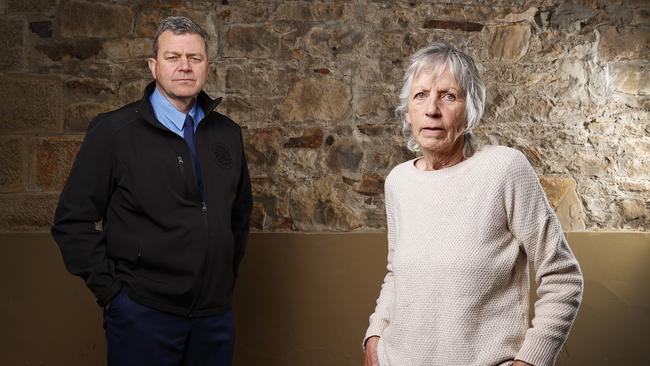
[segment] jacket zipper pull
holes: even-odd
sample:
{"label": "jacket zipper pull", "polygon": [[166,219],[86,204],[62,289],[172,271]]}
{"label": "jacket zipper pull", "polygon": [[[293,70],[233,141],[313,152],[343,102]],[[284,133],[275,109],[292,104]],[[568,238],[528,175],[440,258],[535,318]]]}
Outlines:
{"label": "jacket zipper pull", "polygon": [[179,156],[177,156],[179,169],[182,174],[184,174],[184,163],[182,158],[179,154]]}
{"label": "jacket zipper pull", "polygon": [[207,204],[205,202],[201,202],[202,204],[202,212],[205,213],[207,212]]}

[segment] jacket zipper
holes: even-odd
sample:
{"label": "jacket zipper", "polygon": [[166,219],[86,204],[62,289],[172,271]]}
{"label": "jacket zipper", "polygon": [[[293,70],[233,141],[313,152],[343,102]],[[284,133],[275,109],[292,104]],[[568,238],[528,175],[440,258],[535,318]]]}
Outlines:
{"label": "jacket zipper", "polygon": [[[195,308],[200,297],[205,274],[207,255],[204,255],[203,261],[201,265],[200,274],[197,293],[193,301],[189,312],[188,317],[192,318],[194,315]],[[207,238],[209,235],[208,227],[207,210],[207,205],[203,197],[201,201],[201,212],[204,226],[205,234],[205,250],[207,253],[209,244]],[[198,173],[195,168],[194,171],[197,182],[198,182]],[[203,192],[200,192],[201,198],[203,196]],[[195,144],[197,139],[195,134]],[[199,188],[202,189],[202,187]]]}

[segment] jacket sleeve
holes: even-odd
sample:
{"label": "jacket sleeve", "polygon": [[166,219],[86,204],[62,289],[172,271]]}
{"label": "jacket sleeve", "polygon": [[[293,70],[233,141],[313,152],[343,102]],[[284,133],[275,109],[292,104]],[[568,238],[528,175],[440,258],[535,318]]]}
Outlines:
{"label": "jacket sleeve", "polygon": [[367,339],[373,336],[382,336],[384,329],[390,324],[390,310],[392,307],[394,299],[394,278],[392,268],[392,264],[396,241],[396,223],[393,202],[392,192],[391,192],[389,180],[387,178],[385,186],[385,200],[387,223],[387,238],[388,244],[387,267],[387,272],[383,281],[378,299],[376,301],[376,305],[374,313],[370,315],[369,322],[369,326],[363,340],[363,348],[365,346]]}
{"label": "jacket sleeve", "polygon": [[99,304],[104,307],[118,291],[121,285],[114,277],[113,263],[107,258],[105,234],[96,228],[96,222],[103,221],[112,190],[112,172],[110,138],[107,129],[101,126],[101,120],[98,116],[91,123],[88,131],[60,196],[51,232],[61,251],[64,262],[69,272],[82,278],[95,296]]}
{"label": "jacket sleeve", "polygon": [[564,236],[560,222],[548,203],[544,192],[534,171],[522,153],[518,153],[511,167],[509,177],[505,189],[505,197],[509,228],[525,251],[535,270],[535,278],[537,286],[534,318],[531,326],[526,332],[524,341],[515,358],[537,366],[552,366],[568,335],[581,303],[583,288],[583,277],[577,261],[570,249]]}
{"label": "jacket sleeve", "polygon": [[240,264],[244,256],[249,230],[250,220],[252,208],[252,200],[251,183],[244,149],[243,138],[240,131],[241,151],[241,158],[242,162],[237,195],[232,205],[231,218],[231,229],[233,234],[235,247],[234,252],[234,261],[233,266],[235,278],[237,276]]}

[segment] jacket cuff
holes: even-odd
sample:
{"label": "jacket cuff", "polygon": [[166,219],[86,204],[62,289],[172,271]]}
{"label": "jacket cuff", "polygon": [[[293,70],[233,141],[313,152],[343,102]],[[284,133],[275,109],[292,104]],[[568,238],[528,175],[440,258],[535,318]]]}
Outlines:
{"label": "jacket cuff", "polygon": [[96,301],[100,307],[104,307],[109,304],[112,299],[119,293],[122,288],[122,284],[119,280],[114,282],[111,286],[100,293],[95,293]]}
{"label": "jacket cuff", "polygon": [[520,360],[528,363],[534,366],[553,366],[561,348],[561,343],[559,344],[556,342],[546,339],[528,335],[525,339],[520,349],[515,358],[516,360]]}

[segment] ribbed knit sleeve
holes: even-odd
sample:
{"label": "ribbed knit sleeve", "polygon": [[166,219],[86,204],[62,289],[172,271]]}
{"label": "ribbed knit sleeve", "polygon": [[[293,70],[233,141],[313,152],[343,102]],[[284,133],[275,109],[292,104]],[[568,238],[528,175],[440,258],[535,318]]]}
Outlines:
{"label": "ribbed knit sleeve", "polygon": [[515,358],[537,366],[552,366],[561,348],[567,337],[578,310],[582,297],[583,279],[579,266],[566,241],[559,221],[547,201],[543,190],[535,173],[523,154],[517,152],[508,173],[504,195],[509,229],[523,248],[536,269],[537,297],[532,327],[527,330],[524,341]]}
{"label": "ribbed knit sleeve", "polygon": [[370,317],[370,323],[363,341],[364,348],[367,339],[372,336],[381,336],[384,330],[390,322],[390,311],[394,297],[394,279],[392,269],[392,260],[396,242],[396,227],[395,216],[393,206],[393,198],[391,190],[390,177],[386,180],[385,187],[385,204],[387,219],[387,233],[388,245],[387,268],[387,273],[384,279],[381,287],[380,294],[376,302],[376,307],[374,312]]}

